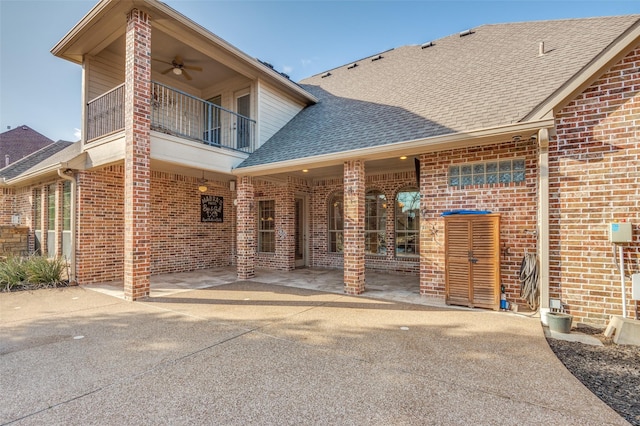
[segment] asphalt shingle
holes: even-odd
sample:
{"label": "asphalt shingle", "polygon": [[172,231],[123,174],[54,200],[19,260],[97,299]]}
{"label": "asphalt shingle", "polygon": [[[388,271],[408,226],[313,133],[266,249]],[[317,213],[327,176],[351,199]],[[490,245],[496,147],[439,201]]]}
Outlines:
{"label": "asphalt shingle", "polygon": [[[361,60],[355,68],[342,67],[330,70],[330,76],[324,77],[322,73],[302,81],[301,86],[318,98],[320,102],[306,108],[238,167],[246,167],[387,144],[515,123],[521,120],[589,63],[629,27],[639,20],[640,15],[487,25],[473,29],[473,34],[462,37],[456,34],[435,41],[432,47],[406,46],[381,53],[382,58],[374,61],[369,58]],[[539,42],[544,42],[545,55],[539,55]]]}
{"label": "asphalt shingle", "polygon": [[59,141],[50,144],[39,150],[15,162],[4,168],[0,169],[0,178],[11,179],[19,175],[32,170],[36,170],[57,163],[67,161],[76,156],[80,153],[80,143],[74,143],[66,141]]}

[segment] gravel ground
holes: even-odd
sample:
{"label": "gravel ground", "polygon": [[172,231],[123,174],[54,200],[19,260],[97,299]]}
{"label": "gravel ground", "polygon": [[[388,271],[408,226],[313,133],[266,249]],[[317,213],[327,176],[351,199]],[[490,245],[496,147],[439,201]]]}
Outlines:
{"label": "gravel ground", "polygon": [[640,426],[640,347],[631,345],[616,345],[602,334],[604,330],[581,326],[576,331],[593,335],[601,340],[605,346],[596,346],[554,339],[547,339],[551,348],[571,373],[604,402],[617,412],[633,425]]}

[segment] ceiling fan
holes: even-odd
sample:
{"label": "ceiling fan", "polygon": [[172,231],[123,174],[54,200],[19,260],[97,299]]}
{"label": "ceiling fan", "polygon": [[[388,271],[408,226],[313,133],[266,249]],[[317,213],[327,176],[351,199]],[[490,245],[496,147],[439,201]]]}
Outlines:
{"label": "ceiling fan", "polygon": [[203,70],[202,67],[195,66],[185,65],[182,56],[176,55],[174,59],[170,62],[158,59],[153,59],[159,62],[167,64],[173,66],[160,73],[164,75],[172,71],[176,75],[182,75],[188,80],[192,80],[191,75],[186,71],[189,70],[201,72]]}

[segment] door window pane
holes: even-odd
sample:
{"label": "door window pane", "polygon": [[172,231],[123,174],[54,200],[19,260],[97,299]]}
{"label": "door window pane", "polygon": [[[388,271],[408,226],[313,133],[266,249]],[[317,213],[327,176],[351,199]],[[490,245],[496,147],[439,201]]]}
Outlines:
{"label": "door window pane", "polygon": [[395,219],[396,224],[395,235],[396,256],[418,256],[419,252],[419,220],[420,194],[417,188],[407,188],[402,190],[397,194],[395,202]]}

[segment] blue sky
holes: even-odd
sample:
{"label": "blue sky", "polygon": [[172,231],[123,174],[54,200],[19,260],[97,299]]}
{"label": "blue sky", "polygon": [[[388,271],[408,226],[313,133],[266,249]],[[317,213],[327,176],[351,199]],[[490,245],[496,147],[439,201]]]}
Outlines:
{"label": "blue sky", "polygon": [[[168,0],[167,4],[250,55],[271,63],[277,70],[286,72],[295,81],[391,48],[411,44],[419,44],[484,24],[640,13],[640,1],[599,0],[543,1],[510,0],[494,1],[305,1],[214,1]],[[0,132],[25,124],[52,139],[77,140],[77,130],[80,126],[81,102],[81,67],[53,56],[49,51],[93,6],[98,0],[59,1],[0,0]]]}

